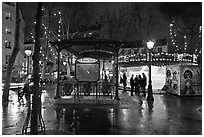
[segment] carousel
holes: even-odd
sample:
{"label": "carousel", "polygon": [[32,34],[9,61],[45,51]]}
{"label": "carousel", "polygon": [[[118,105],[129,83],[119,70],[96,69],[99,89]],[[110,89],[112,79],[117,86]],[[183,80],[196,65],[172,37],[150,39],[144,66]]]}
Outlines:
{"label": "carousel", "polygon": [[[160,92],[164,91],[168,94],[171,94],[181,96],[198,96],[202,95],[202,67],[198,65],[197,57],[198,56],[194,54],[180,53],[170,53],[164,52],[166,53],[151,53],[152,69],[152,77],[154,92]],[[129,77],[133,74],[139,74],[144,73],[148,76],[148,68],[147,66],[149,58],[147,53],[138,53],[136,54],[124,55],[120,55],[119,58],[119,72],[121,76],[123,74],[121,73],[126,73],[128,78]]]}

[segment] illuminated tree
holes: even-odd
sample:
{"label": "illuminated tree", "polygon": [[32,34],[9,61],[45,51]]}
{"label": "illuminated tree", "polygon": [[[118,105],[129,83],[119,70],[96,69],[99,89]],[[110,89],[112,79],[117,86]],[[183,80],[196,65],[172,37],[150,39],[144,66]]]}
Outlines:
{"label": "illuminated tree", "polygon": [[[81,32],[85,31],[92,22],[93,12],[94,14],[91,4],[87,3],[74,3],[68,2],[66,3],[42,3],[45,5],[42,7],[43,13],[41,32],[41,37],[42,45],[40,50],[42,62],[42,77],[44,80],[45,66],[46,66],[52,63],[56,63],[57,55],[56,50],[50,46],[49,42],[52,41],[57,40],[59,41],[67,39],[70,39],[76,36],[81,34]],[[34,38],[35,33],[31,32],[31,37]],[[69,53],[65,54],[68,55]],[[63,57],[63,55],[60,56]]]}
{"label": "illuminated tree", "polygon": [[171,52],[188,53],[194,54],[198,54],[201,50],[201,42],[202,34],[201,36],[202,30],[202,21],[201,23],[202,15],[202,3],[197,2],[195,3],[191,3],[185,2],[187,3],[165,3],[161,4],[160,8],[161,10],[166,16],[170,23],[169,24],[169,31],[171,42],[170,44],[172,45],[170,48]]}

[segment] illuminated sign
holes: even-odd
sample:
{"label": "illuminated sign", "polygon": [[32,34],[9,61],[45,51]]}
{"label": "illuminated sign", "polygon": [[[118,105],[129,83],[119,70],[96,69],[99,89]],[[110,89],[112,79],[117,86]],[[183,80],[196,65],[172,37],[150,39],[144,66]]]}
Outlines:
{"label": "illuminated sign", "polygon": [[79,61],[77,62],[84,63],[95,63],[99,60],[92,58],[82,58],[77,60]]}

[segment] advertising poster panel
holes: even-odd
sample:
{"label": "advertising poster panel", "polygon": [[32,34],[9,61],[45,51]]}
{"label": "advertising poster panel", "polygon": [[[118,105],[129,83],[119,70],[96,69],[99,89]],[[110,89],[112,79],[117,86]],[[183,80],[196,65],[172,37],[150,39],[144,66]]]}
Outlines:
{"label": "advertising poster panel", "polygon": [[181,95],[185,96],[186,95],[191,95],[189,96],[198,95],[202,95],[202,68],[198,66],[181,66]]}
{"label": "advertising poster panel", "polygon": [[180,70],[178,65],[170,65],[166,67],[166,84],[165,84],[167,87],[167,92],[171,94],[181,95],[180,94],[180,75],[179,77],[180,73]]}

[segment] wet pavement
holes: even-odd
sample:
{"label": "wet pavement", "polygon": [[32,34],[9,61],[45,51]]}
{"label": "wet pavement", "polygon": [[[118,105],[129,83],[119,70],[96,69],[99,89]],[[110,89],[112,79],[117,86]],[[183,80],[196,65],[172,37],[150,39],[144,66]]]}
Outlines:
{"label": "wet pavement", "polygon": [[[130,96],[129,92],[119,91],[120,101],[118,105],[110,106],[101,106],[97,105],[91,106],[59,106],[54,105],[55,85],[50,85],[42,92],[42,115],[46,128],[46,134],[55,135],[61,134],[66,135],[74,134],[81,135],[202,135],[202,97],[178,97],[178,96],[154,94],[154,103],[148,102],[143,98],[136,96]],[[2,105],[2,135],[12,135],[21,134],[23,126],[27,113],[28,105],[17,102],[17,92],[11,90],[10,97],[10,102]]]}

